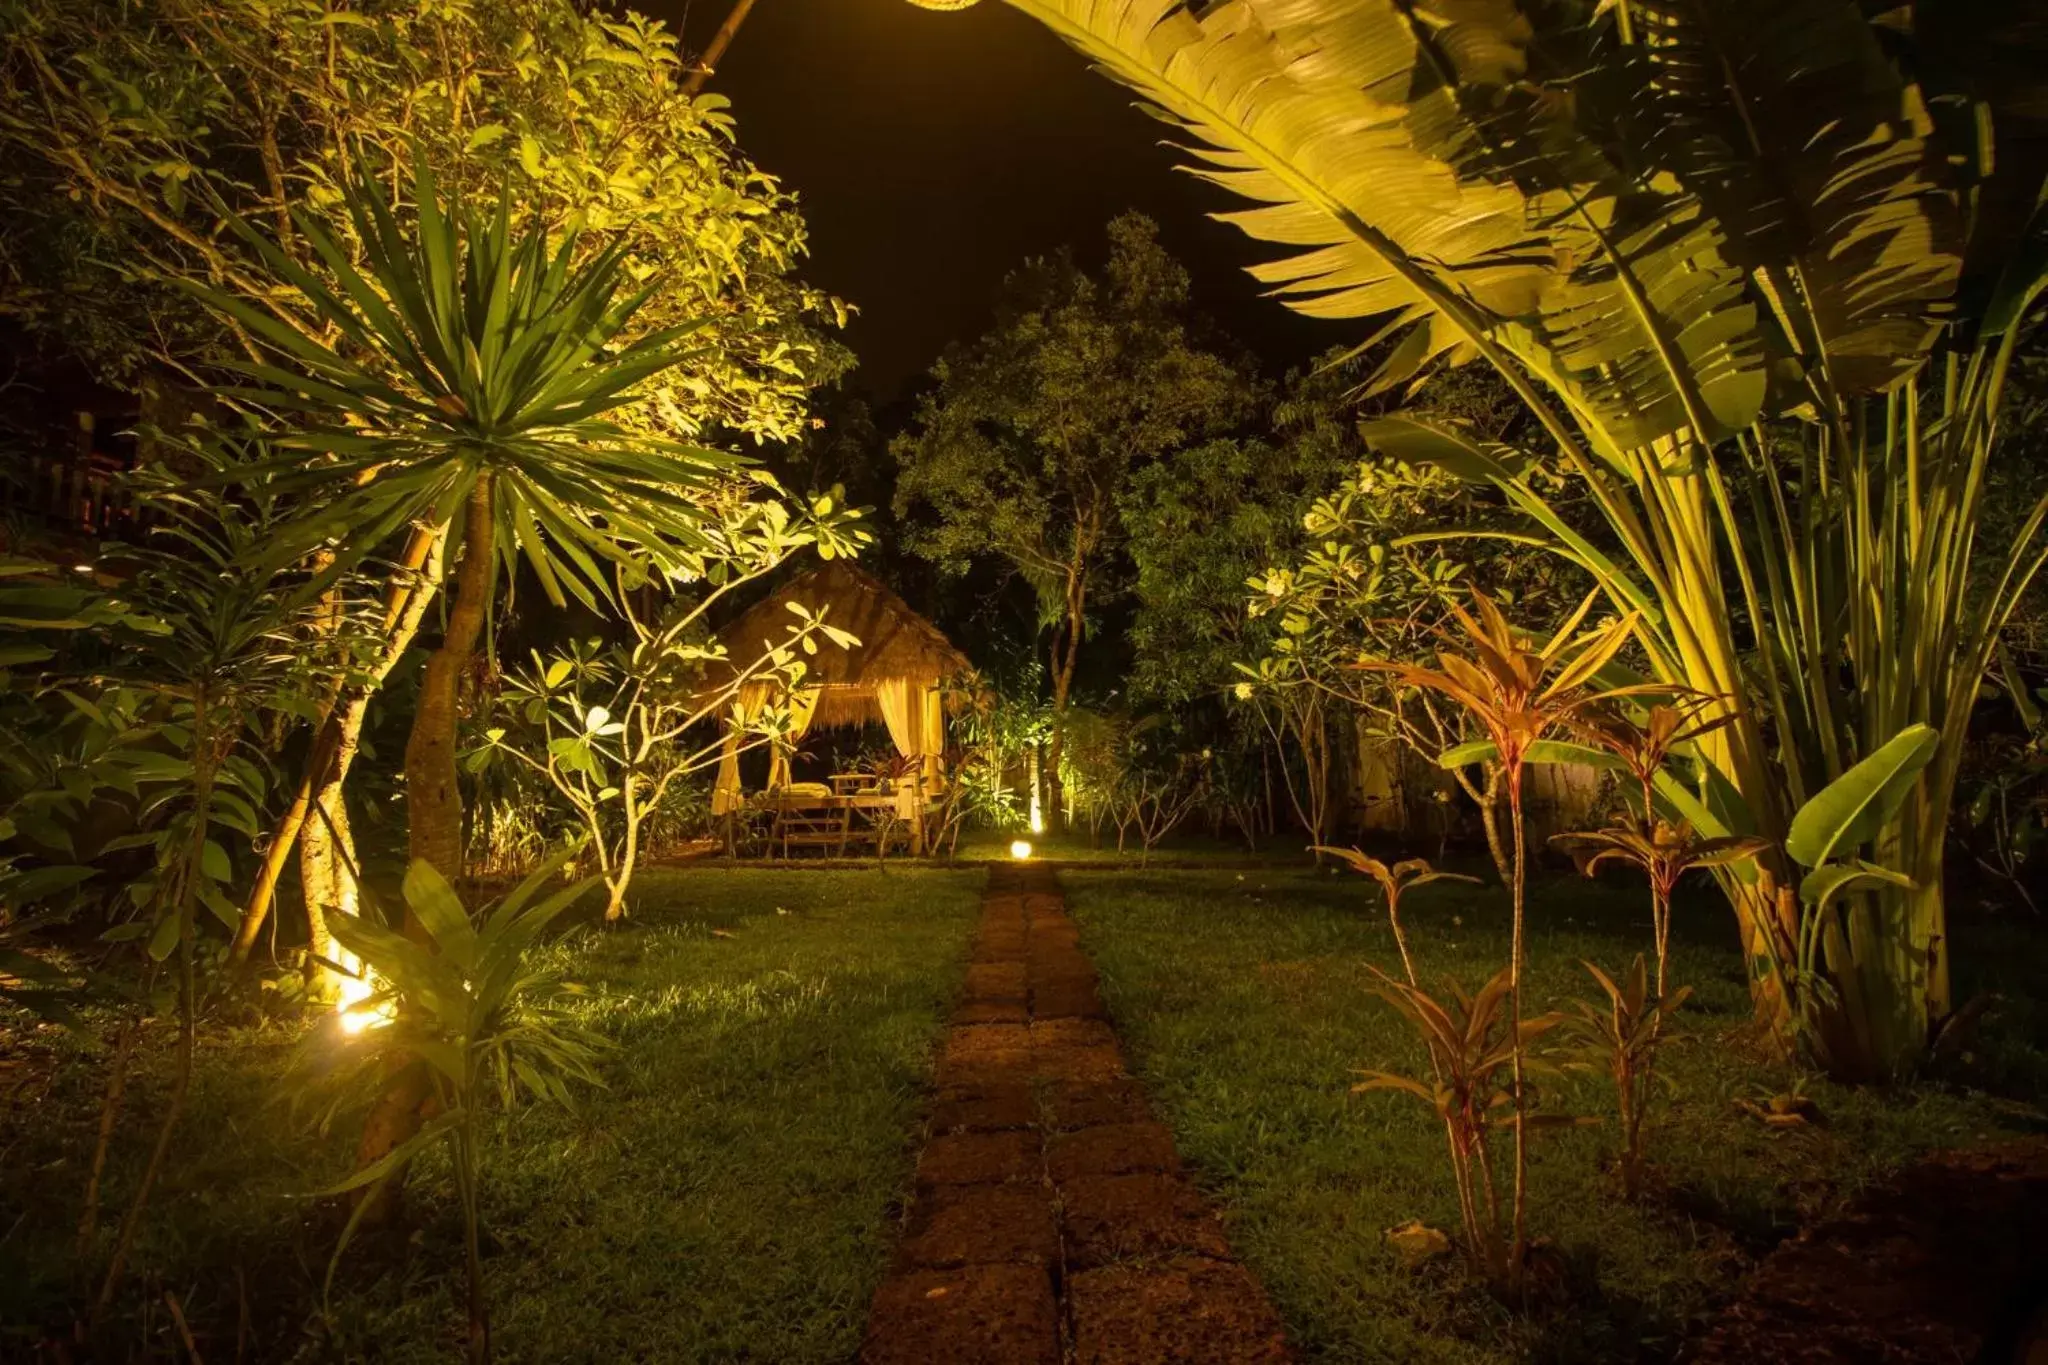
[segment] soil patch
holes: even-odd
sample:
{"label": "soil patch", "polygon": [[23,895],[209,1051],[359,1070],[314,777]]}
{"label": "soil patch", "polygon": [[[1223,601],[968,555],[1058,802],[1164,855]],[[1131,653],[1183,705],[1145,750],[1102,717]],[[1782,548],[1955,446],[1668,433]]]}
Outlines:
{"label": "soil patch", "polygon": [[[2040,1314],[2048,1279],[2048,1138],[1942,1153],[1911,1167],[1864,1196],[1848,1215],[1812,1227],[1767,1256],[1735,1304],[1725,1311],[1684,1357],[1701,1365],[1762,1361],[1800,1362],[1804,1365],[1906,1365],[1921,1362],[2015,1362],[2048,1359],[2048,1322]],[[2022,1342],[2030,1332],[2045,1332],[2030,1356]]]}

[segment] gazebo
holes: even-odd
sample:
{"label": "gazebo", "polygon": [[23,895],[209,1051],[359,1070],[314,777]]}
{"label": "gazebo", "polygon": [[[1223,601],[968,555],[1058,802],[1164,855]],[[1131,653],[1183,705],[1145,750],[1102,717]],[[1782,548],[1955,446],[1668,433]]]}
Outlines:
{"label": "gazebo", "polygon": [[[946,682],[970,673],[972,665],[940,631],[874,577],[842,561],[832,561],[792,579],[720,632],[734,660],[746,660],[788,638],[794,603],[860,641],[847,650],[826,643],[804,659],[808,670],[802,685],[787,697],[793,742],[815,727],[851,727],[879,721],[906,762],[907,776],[889,785],[873,774],[835,774],[828,783],[793,783],[787,746],[778,744],[772,754],[767,789],[750,802],[775,814],[777,839],[783,844],[846,845],[857,817],[887,812],[907,828],[913,852],[922,852],[926,805],[944,789]],[[778,699],[777,684],[764,682],[745,685],[738,696],[738,720],[727,719],[724,747],[713,793],[712,812],[721,817],[751,804],[742,787],[739,759],[745,723]]]}

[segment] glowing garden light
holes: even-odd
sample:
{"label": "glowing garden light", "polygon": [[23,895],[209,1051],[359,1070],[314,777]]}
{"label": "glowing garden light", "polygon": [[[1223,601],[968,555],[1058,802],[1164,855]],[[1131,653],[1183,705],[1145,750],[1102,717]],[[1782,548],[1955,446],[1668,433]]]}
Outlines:
{"label": "glowing garden light", "polygon": [[1015,859],[1020,860],[1029,859],[1033,852],[1033,845],[1028,841],[1020,839],[1012,842],[1010,849],[1011,856]]}
{"label": "glowing garden light", "polygon": [[339,992],[335,1004],[340,1028],[344,1034],[352,1036],[389,1022],[393,1016],[392,1002],[387,999],[373,1006],[364,1005],[377,991],[369,972],[358,957],[337,947],[333,951],[336,964],[348,970],[339,976]]}

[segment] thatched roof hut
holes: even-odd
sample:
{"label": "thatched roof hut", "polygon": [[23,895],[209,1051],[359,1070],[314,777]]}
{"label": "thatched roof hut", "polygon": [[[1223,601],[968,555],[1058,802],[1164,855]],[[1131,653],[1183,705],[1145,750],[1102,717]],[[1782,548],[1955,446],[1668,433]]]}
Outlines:
{"label": "thatched roof hut", "polygon": [[[793,603],[856,637],[860,644],[844,649],[821,641],[817,653],[805,657],[807,673],[798,695],[789,699],[798,722],[790,738],[799,738],[810,726],[843,727],[879,722],[885,725],[901,754],[918,759],[935,780],[944,746],[945,684],[973,671],[970,661],[930,623],[876,578],[843,561],[832,561],[796,577],[719,632],[736,667],[786,641],[797,618],[789,609]],[[726,810],[738,797],[737,731],[729,729],[728,748],[736,756],[721,767],[713,809]],[[750,685],[741,702],[742,713],[765,700],[765,690]],[[779,761],[770,780],[771,787],[787,783],[787,760]]]}
{"label": "thatched roof hut", "polygon": [[916,689],[932,689],[972,671],[971,662],[934,626],[879,580],[846,562],[835,559],[796,577],[718,632],[732,659],[742,664],[785,639],[797,619],[788,608],[794,603],[858,638],[860,645],[845,650],[821,641],[817,654],[807,657],[806,688],[819,690],[810,724],[831,728],[884,721],[876,700],[876,684],[885,680],[906,681]]}

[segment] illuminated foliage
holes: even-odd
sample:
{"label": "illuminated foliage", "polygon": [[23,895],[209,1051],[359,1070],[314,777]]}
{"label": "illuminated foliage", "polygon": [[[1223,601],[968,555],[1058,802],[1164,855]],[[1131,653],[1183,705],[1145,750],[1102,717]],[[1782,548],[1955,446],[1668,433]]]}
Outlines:
{"label": "illuminated foliage", "polygon": [[457,197],[512,195],[515,205],[561,227],[624,233],[628,272],[665,280],[635,324],[651,332],[688,320],[702,327],[692,368],[648,392],[649,418],[683,434],[722,429],[781,439],[800,430],[806,389],[844,366],[843,355],[814,329],[839,317],[842,305],[792,278],[807,241],[791,201],[737,150],[723,97],[683,93],[687,72],[670,29],[629,11],[614,20],[568,0],[374,0],[340,9],[316,0],[215,0],[138,6],[115,0],[26,0],[7,9],[0,72],[0,144],[12,172],[0,192],[0,267],[9,279],[6,309],[55,345],[77,349],[105,376],[137,382],[159,364],[187,373],[246,347],[168,287],[190,279],[288,303],[291,292],[221,227],[220,206],[263,225],[303,264],[316,264],[289,212],[320,214],[345,244],[344,187],[361,168],[409,164],[417,151]]}
{"label": "illuminated foliage", "polygon": [[1048,660],[1054,707],[1051,759],[1057,769],[1062,724],[1091,610],[1109,587],[1125,533],[1119,516],[1134,481],[1147,466],[1226,431],[1249,412],[1252,385],[1234,361],[1210,347],[1189,311],[1187,273],[1159,245],[1151,222],[1131,215],[1110,224],[1111,254],[1099,280],[1064,257],[1031,261],[1009,279],[995,329],[974,344],[951,351],[933,370],[938,387],[920,401],[914,426],[891,447],[901,469],[896,500],[898,515],[914,518],[906,537],[913,551],[954,571],[977,559],[996,558],[1027,578],[1039,602],[1041,624],[1051,631]]}
{"label": "illuminated foliage", "polygon": [[1199,173],[1252,201],[1229,219],[1292,253],[1253,269],[1291,305],[1317,317],[1376,320],[1377,386],[1424,385],[1435,367],[1483,359],[1512,387],[1603,522],[1610,545],[1579,534],[1530,478],[1537,454],[1421,413],[1371,422],[1366,439],[1397,460],[1436,465],[1499,491],[1550,548],[1594,577],[1616,607],[1642,614],[1641,643],[1655,677],[1706,694],[1733,719],[1702,742],[1701,782],[1684,814],[1706,833],[1784,839],[1790,814],[1913,726],[1932,726],[1940,742],[1921,782],[1863,842],[1898,881],[1858,890],[1823,965],[1820,1001],[1785,970],[1811,926],[1783,922],[1750,879],[1720,875],[1741,924],[1759,1016],[1786,1044],[1816,1009],[1839,1016],[1815,1048],[1841,1075],[1887,1076],[1923,1056],[1951,1011],[1941,870],[1948,820],[1972,708],[2001,630],[2043,563],[2036,541],[2048,504],[2037,500],[2002,544],[1977,544],[2007,376],[2044,282],[2038,204],[2047,164],[2033,135],[2040,67],[2011,60],[2039,43],[2011,5],[1897,6],[1878,16],[1847,0],[1634,0],[1591,7],[1394,0],[1253,0],[1196,9],[1172,0],[1013,0],[1145,97],[1199,145]]}

